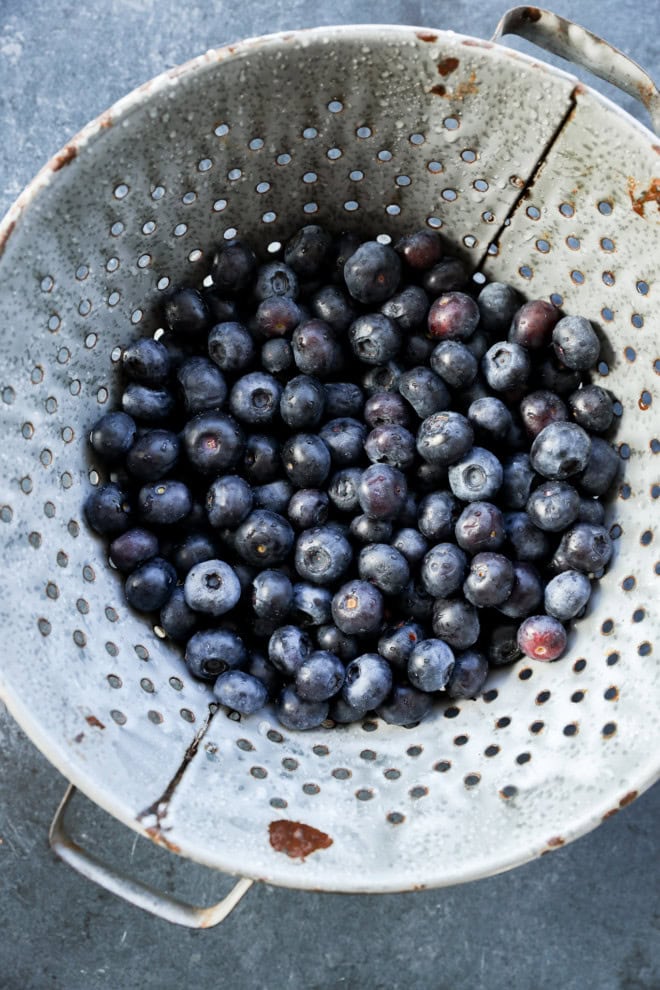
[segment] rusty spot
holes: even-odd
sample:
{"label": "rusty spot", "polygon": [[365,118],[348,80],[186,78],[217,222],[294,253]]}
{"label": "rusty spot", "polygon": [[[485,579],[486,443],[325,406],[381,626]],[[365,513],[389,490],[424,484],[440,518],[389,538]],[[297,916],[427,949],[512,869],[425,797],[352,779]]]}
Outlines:
{"label": "rusty spot", "polygon": [[424,42],[431,43],[437,41],[438,35],[430,32],[417,32],[416,35],[418,39]]}
{"label": "rusty spot", "polygon": [[333,840],[325,833],[305,824],[286,820],[280,820],[269,823],[269,836],[271,845],[275,851],[284,853],[291,858],[298,858],[303,860],[309,855],[319,849],[329,848],[333,844]]}
{"label": "rusty spot", "polygon": [[443,84],[438,84],[431,87],[430,92],[431,93],[438,96],[445,97],[446,93],[446,88]]}
{"label": "rusty spot", "polygon": [[656,154],[660,155],[660,145],[652,145],[652,149],[656,152]]}
{"label": "rusty spot", "polygon": [[62,168],[70,163],[76,157],[78,152],[77,147],[73,144],[68,144],[53,158],[51,167],[53,172],[57,172]]}
{"label": "rusty spot", "polygon": [[642,192],[639,196],[635,196],[637,183],[634,178],[628,177],[628,189],[633,211],[642,217],[645,217],[645,205],[648,203],[655,203],[660,210],[660,179],[656,178],[652,179],[651,183],[648,189]]}
{"label": "rusty spot", "polygon": [[603,822],[604,821],[614,816],[618,813],[620,809],[618,808],[613,808],[605,813],[602,817]]}
{"label": "rusty spot", "polygon": [[522,7],[519,12],[519,18],[522,23],[527,23],[529,22],[534,23],[539,21],[542,17],[542,13],[540,9],[535,7]]}
{"label": "rusty spot", "polygon": [[587,92],[587,87],[583,84],[578,82],[575,86],[572,93],[573,97],[580,95],[585,95]]}
{"label": "rusty spot", "polygon": [[0,256],[3,254],[6,244],[9,238],[15,229],[16,223],[15,221],[11,221],[7,226],[5,231],[0,240]]}
{"label": "rusty spot", "polygon": [[85,734],[81,730],[81,732],[77,734],[74,738],[75,743],[80,743],[83,739]]}
{"label": "rusty spot", "polygon": [[629,792],[623,797],[619,800],[619,807],[621,808],[625,807],[634,801],[638,794],[638,790],[634,790]]}
{"label": "rusty spot", "polygon": [[461,42],[464,46],[471,47],[477,47],[486,49],[490,49],[494,47],[493,43],[485,41],[481,41],[476,39],[465,39]]}
{"label": "rusty spot", "polygon": [[512,175],[509,180],[512,185],[520,190],[524,187],[525,183],[524,179],[516,175]]}
{"label": "rusty spot", "polygon": [[98,728],[102,730],[105,729],[105,725],[94,715],[88,715],[85,720],[90,726]]}
{"label": "rusty spot", "polygon": [[451,74],[460,64],[458,59],[454,57],[448,56],[439,62],[437,68],[438,68],[438,72],[443,78]]}
{"label": "rusty spot", "polygon": [[552,848],[557,848],[565,844],[565,840],[559,836],[554,836],[547,841],[547,845]]}
{"label": "rusty spot", "polygon": [[160,845],[172,852],[180,855],[181,850],[179,846],[167,839],[160,828],[161,827],[156,826],[154,827],[148,827],[145,831],[148,836],[155,844]]}
{"label": "rusty spot", "polygon": [[113,126],[113,122],[112,117],[109,111],[106,111],[99,119],[99,127],[102,129],[107,129]]}

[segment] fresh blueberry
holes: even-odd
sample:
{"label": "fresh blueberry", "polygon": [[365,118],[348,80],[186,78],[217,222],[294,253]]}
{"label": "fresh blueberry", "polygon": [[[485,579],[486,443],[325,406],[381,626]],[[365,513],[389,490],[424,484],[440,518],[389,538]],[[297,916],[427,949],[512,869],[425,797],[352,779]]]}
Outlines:
{"label": "fresh blueberry", "polygon": [[455,534],[458,545],[469,553],[474,554],[484,551],[496,551],[503,545],[505,537],[504,522],[501,511],[493,504],[486,502],[473,502],[466,506],[456,523]]}
{"label": "fresh blueberry", "polygon": [[291,619],[304,628],[323,626],[331,622],[332,592],[327,588],[308,582],[296,582],[293,587],[293,599]]}
{"label": "fresh blueberry", "polygon": [[217,558],[217,547],[214,541],[207,532],[193,532],[186,536],[184,540],[175,547],[172,556],[172,560],[180,575],[186,575],[196,564]]}
{"label": "fresh blueberry", "polygon": [[364,404],[364,395],[359,386],[354,383],[338,382],[336,383],[324,383],[323,387],[325,395],[325,415],[331,418],[355,417],[360,415]]}
{"label": "fresh blueberry", "polygon": [[603,525],[605,517],[605,509],[602,503],[598,499],[592,498],[581,498],[577,519],[578,522],[590,523],[596,525]]}
{"label": "fresh blueberry", "polygon": [[164,314],[166,323],[169,329],[178,334],[197,336],[202,335],[207,328],[209,320],[209,312],[205,301],[200,292],[192,288],[183,288],[172,293],[164,304]]}
{"label": "fresh blueberry", "polygon": [[[491,343],[491,337],[483,330],[477,330],[465,344],[468,349],[474,356],[479,363],[489,348]],[[489,394],[485,386],[478,376],[473,383],[472,388],[480,384],[483,389],[483,395]]]}
{"label": "fresh blueberry", "polygon": [[275,712],[280,723],[289,730],[308,730],[320,726],[328,716],[329,706],[327,701],[316,702],[306,701],[300,698],[292,686],[288,686],[283,689],[278,701]]}
{"label": "fresh blueberry", "polygon": [[254,613],[260,617],[270,617],[280,622],[286,616],[290,609],[293,601],[293,587],[291,581],[281,570],[268,569],[258,573],[252,583],[252,605]]}
{"label": "fresh blueberry", "polygon": [[426,292],[419,286],[409,285],[386,301],[381,307],[380,312],[389,319],[402,331],[406,334],[420,327],[426,323],[430,302]]}
{"label": "fresh blueberry", "polygon": [[210,332],[208,338],[208,352],[211,359],[222,371],[231,373],[244,370],[253,362],[255,355],[255,348],[253,340],[247,329],[240,323],[233,321],[217,324]]}
{"label": "fresh blueberry", "polygon": [[297,671],[304,661],[312,654],[312,642],[308,634],[298,627],[293,625],[287,625],[279,628],[270,636],[268,647],[268,658],[278,671],[288,677],[294,677]]}
{"label": "fresh blueberry", "polygon": [[581,490],[584,494],[592,496],[601,496],[607,493],[618,475],[621,465],[619,454],[613,446],[599,437],[592,437],[589,458],[585,467],[578,477],[578,483]]}
{"label": "fresh blueberry", "polygon": [[137,431],[134,420],[124,412],[118,411],[105,414],[95,424],[90,432],[89,441],[92,448],[107,464],[113,464],[121,460],[130,450],[135,440]]}
{"label": "fresh blueberry", "polygon": [[422,282],[424,288],[429,295],[434,298],[448,292],[456,292],[464,289],[468,284],[470,276],[466,266],[459,258],[444,258],[425,273]]}
{"label": "fresh blueberry", "polygon": [[408,561],[411,566],[414,566],[420,562],[427,552],[429,548],[429,543],[417,528],[405,527],[397,531],[392,540],[392,546],[400,552]]}
{"label": "fresh blueberry", "polygon": [[288,439],[284,444],[282,450],[282,462],[287,475],[294,486],[301,488],[316,488],[323,484],[329,474],[331,463],[331,453],[323,439],[317,435],[309,433],[298,433]]}
{"label": "fresh blueberry", "polygon": [[355,232],[344,232],[335,238],[331,252],[331,258],[332,260],[330,272],[332,282],[339,284],[344,285],[344,268],[347,261],[355,252],[362,242],[360,236]]}
{"label": "fresh blueberry", "polygon": [[487,334],[502,337],[508,332],[520,303],[520,297],[512,286],[497,282],[490,282],[482,288],[477,298],[477,303],[480,313],[480,325]]}
{"label": "fresh blueberry", "polygon": [[419,510],[419,498],[415,493],[409,492],[403,505],[397,517],[397,522],[398,526],[404,528],[416,526]]}
{"label": "fresh blueberry", "polygon": [[393,392],[377,392],[370,396],[364,405],[363,417],[366,423],[373,429],[380,426],[393,425],[409,428],[413,418],[409,407],[400,394]]}
{"label": "fresh blueberry", "polygon": [[243,464],[242,471],[250,483],[255,485],[267,483],[278,478],[281,473],[281,452],[278,440],[273,436],[251,433],[246,440],[243,455]]}
{"label": "fresh blueberry", "polygon": [[517,561],[513,564],[514,574],[513,588],[510,595],[505,602],[498,606],[499,610],[509,618],[523,618],[537,611],[543,599],[543,587],[538,572],[531,564]]}
{"label": "fresh blueberry", "polygon": [[265,687],[270,699],[275,698],[281,690],[282,680],[280,673],[265,655],[257,650],[250,650],[245,668],[246,672],[257,678]]}
{"label": "fresh blueberry", "polygon": [[448,491],[439,491],[430,493],[422,498],[419,504],[418,511],[417,525],[420,533],[429,540],[436,542],[446,539],[452,531],[456,521],[458,507],[454,496]]}
{"label": "fresh blueberry", "polygon": [[197,563],[188,573],[183,584],[186,603],[195,611],[217,616],[222,615],[231,610],[239,601],[241,594],[241,585],[233,569],[223,561],[215,559]]}
{"label": "fresh blueberry", "polygon": [[582,316],[573,315],[565,317],[557,322],[552,333],[552,342],[555,353],[560,362],[571,370],[587,370],[591,368],[597,363],[600,352],[600,341],[591,323]]}
{"label": "fresh blueberry", "polygon": [[254,317],[254,325],[258,332],[267,338],[280,338],[290,334],[300,321],[302,316],[301,309],[293,299],[282,295],[266,298],[259,304]]}
{"label": "fresh blueberry", "polygon": [[417,436],[417,449],[421,457],[430,463],[435,464],[448,465],[460,459],[473,446],[474,434],[472,428],[468,420],[459,413],[448,411],[440,411],[427,418],[421,423]]}
{"label": "fresh blueberry", "polygon": [[540,350],[550,343],[553,330],[561,314],[555,306],[543,300],[533,300],[526,303],[518,310],[513,319],[509,331],[509,340],[530,350]]}
{"label": "fresh blueberry", "polygon": [[534,482],[539,479],[532,467],[527,453],[521,452],[512,455],[503,462],[503,480],[499,495],[499,500],[504,509],[517,510],[524,508],[531,493]]}
{"label": "fresh blueberry", "polygon": [[384,364],[397,354],[401,345],[401,335],[395,323],[382,313],[373,313],[358,317],[351,325],[348,332],[348,339],[357,359],[366,364],[379,366]]}
{"label": "fresh blueberry", "polygon": [[478,447],[474,447],[459,460],[450,466],[448,475],[450,487],[457,498],[467,502],[486,501],[494,497],[500,489],[503,479],[503,468],[498,458],[488,450]]}
{"label": "fresh blueberry", "polygon": [[109,555],[110,559],[117,569],[123,572],[128,573],[144,562],[158,555],[159,551],[159,540],[152,532],[142,528],[131,528],[122,533],[113,540],[109,548]]}
{"label": "fresh blueberry", "polygon": [[132,381],[126,387],[121,398],[122,410],[130,417],[143,423],[152,424],[163,422],[171,416],[175,407],[175,399],[170,391],[162,387],[150,387]]}
{"label": "fresh blueberry", "polygon": [[591,596],[591,582],[585,574],[574,570],[567,570],[553,577],[545,587],[544,598],[544,605],[546,613],[563,622],[567,622],[580,614],[586,606]]}
{"label": "fresh blueberry", "polygon": [[375,464],[384,463],[400,469],[405,469],[411,466],[415,457],[415,438],[408,430],[398,424],[389,424],[375,427],[368,435],[364,444],[364,450],[369,460]]}
{"label": "fresh blueberry", "polygon": [[[401,358],[406,367],[413,369],[420,367],[425,367],[436,344],[421,332],[418,333],[405,335]],[[443,408],[444,404],[439,407]]]}
{"label": "fresh blueberry", "polygon": [[531,494],[526,507],[526,512],[534,525],[547,532],[562,532],[576,520],[579,510],[580,496],[574,487],[565,482],[557,481],[546,481],[537,487]]}
{"label": "fresh blueberry", "polygon": [[299,697],[307,701],[317,702],[328,700],[341,690],[345,677],[345,668],[340,659],[332,653],[327,651],[315,651],[303,662],[295,674],[295,689]]}
{"label": "fresh blueberry", "polygon": [[564,403],[559,396],[547,390],[539,390],[528,394],[521,400],[519,408],[522,422],[528,437],[532,440],[544,429],[553,422],[564,421],[568,419],[568,411]]}
{"label": "fresh blueberry", "polygon": [[235,531],[235,547],[241,558],[248,564],[268,567],[281,562],[288,556],[293,546],[294,534],[289,522],[280,515],[268,510],[258,509],[251,512]]}
{"label": "fresh blueberry", "polygon": [[327,585],[341,578],[352,561],[353,553],[351,545],[347,539],[329,527],[320,526],[304,530],[298,538],[295,550],[295,566],[298,573],[304,580],[321,585]]}
{"label": "fresh blueberry", "polygon": [[283,296],[296,300],[299,292],[299,284],[297,275],[288,265],[278,261],[266,263],[258,268],[254,290],[257,299],[261,301],[274,296]]}
{"label": "fresh blueberry", "polygon": [[403,366],[398,362],[391,360],[382,365],[369,366],[364,373],[361,380],[362,387],[365,393],[370,396],[378,392],[397,391],[399,382],[404,371]]}
{"label": "fresh blueberry", "polygon": [[546,661],[552,661],[560,658],[566,649],[567,637],[565,628],[556,618],[546,615],[529,616],[519,627],[517,641],[520,649],[528,658]]}
{"label": "fresh blueberry", "polygon": [[474,699],[479,695],[488,675],[488,663],[484,654],[474,649],[469,649],[455,654],[455,661],[446,688],[447,693],[451,699]]}
{"label": "fresh blueberry", "polygon": [[596,574],[609,563],[613,550],[612,541],[606,527],[585,523],[578,523],[565,532],[553,559],[553,564],[560,564],[559,569],[563,571],[570,569],[576,570],[587,575]]}
{"label": "fresh blueberry", "polygon": [[[469,296],[461,292],[446,292],[438,297],[431,306],[428,317],[428,332],[430,337],[439,340],[453,340],[464,341],[470,338],[476,329],[479,321],[479,310],[475,301]],[[424,287],[431,291],[427,281]]]}
{"label": "fresh blueberry", "polygon": [[109,483],[96,488],[88,495],[84,504],[84,512],[88,524],[99,534],[116,537],[128,530],[131,524],[132,514],[127,494],[115,483]]}
{"label": "fresh blueberry", "polygon": [[212,409],[219,409],[224,403],[227,397],[227,387],[223,374],[215,364],[206,357],[190,357],[177,368],[177,380],[183,395],[184,403],[187,413],[192,414]]}
{"label": "fresh blueberry", "polygon": [[294,492],[294,489],[291,483],[285,479],[280,479],[260,486],[256,486],[253,490],[255,509],[267,509],[278,514],[283,515],[287,514],[289,504]]}
{"label": "fresh blueberry", "polygon": [[254,253],[246,243],[238,239],[233,239],[228,241],[219,248],[213,258],[211,272],[214,286],[218,293],[233,295],[249,287],[254,279],[257,265]]}
{"label": "fresh blueberry", "polygon": [[218,294],[214,286],[211,286],[206,288],[203,294],[210,316],[211,325],[214,326],[219,323],[235,321],[238,317],[238,308],[235,300],[226,298]]}
{"label": "fresh blueberry", "polygon": [[476,439],[489,444],[498,444],[505,438],[512,425],[512,417],[510,412],[500,399],[489,395],[473,400],[467,409],[467,418],[473,429]]}
{"label": "fresh blueberry", "polygon": [[328,285],[320,289],[311,299],[311,309],[313,316],[327,323],[338,334],[344,333],[357,316],[356,310],[344,292],[338,286]]}
{"label": "fresh blueberry", "polygon": [[581,378],[580,372],[567,368],[553,355],[541,363],[538,372],[538,376],[540,383],[543,388],[563,396],[571,393],[580,386]]}
{"label": "fresh blueberry", "polygon": [[178,461],[181,447],[179,439],[175,433],[165,430],[154,429],[146,431],[138,437],[128,454],[126,460],[126,466],[131,475],[142,481],[156,481],[170,473]]}
{"label": "fresh blueberry", "polygon": [[318,275],[329,258],[332,247],[332,241],[330,235],[321,227],[317,225],[308,225],[299,229],[285,245],[284,260],[296,273],[304,278],[309,278]]}
{"label": "fresh blueberry", "polygon": [[219,474],[234,466],[240,459],[244,449],[245,441],[241,428],[232,417],[221,412],[209,411],[196,415],[186,423],[181,435],[185,452],[192,466],[203,474]]}
{"label": "fresh blueberry", "polygon": [[435,232],[424,228],[402,238],[394,245],[394,249],[407,267],[415,272],[424,272],[431,268],[440,261],[443,255],[443,246],[440,236]]}
{"label": "fresh blueberry", "polygon": [[469,572],[463,586],[463,592],[467,600],[477,607],[485,607],[501,605],[508,599],[512,592],[514,583],[514,567],[510,560],[501,554],[490,552],[483,552],[475,555],[472,559]]}
{"label": "fresh blueberry", "polygon": [[474,645],[479,637],[480,631],[480,624],[477,609],[463,598],[452,598],[448,599],[438,598],[434,602],[432,614],[432,627],[435,635],[456,650],[464,650]]}
{"label": "fresh blueberry", "polygon": [[601,433],[606,431],[611,425],[614,416],[612,399],[604,389],[596,385],[587,385],[572,393],[567,400],[574,420],[582,427],[590,432]]}
{"label": "fresh blueberry", "polygon": [[293,352],[289,341],[282,338],[273,338],[265,342],[262,346],[260,354],[261,365],[265,371],[271,374],[279,374],[288,370],[293,365]]}
{"label": "fresh blueberry", "polygon": [[188,515],[192,507],[192,497],[189,489],[183,482],[170,479],[164,479],[154,482],[149,482],[140,489],[137,499],[138,510],[141,518],[147,523],[155,525],[171,525],[178,522]]}
{"label": "fresh blueberry", "polygon": [[385,701],[377,707],[377,714],[388,724],[412,727],[425,719],[432,709],[433,701],[428,692],[423,692],[408,684],[395,684],[390,694]]}
{"label": "fresh blueberry", "polygon": [[386,660],[376,653],[367,653],[358,657],[347,666],[345,673],[345,680],[342,690],[343,699],[353,707],[367,711],[375,709],[383,703],[392,689],[392,672]]}
{"label": "fresh blueberry", "polygon": [[415,646],[409,658],[407,667],[408,677],[412,685],[421,691],[432,692],[445,689],[454,665],[454,653],[447,643],[440,639],[426,639]]}
{"label": "fresh blueberry", "polygon": [[329,508],[329,499],[326,493],[318,489],[299,489],[292,496],[289,502],[287,512],[289,520],[297,529],[304,530],[317,525],[323,525],[327,519]]}
{"label": "fresh blueberry", "polygon": [[398,387],[400,393],[413,409],[419,418],[425,419],[447,408],[450,402],[450,397],[446,386],[442,379],[429,368],[424,366],[419,366],[411,369],[403,374],[399,380]]}
{"label": "fresh blueberry", "polygon": [[456,592],[461,587],[467,571],[468,562],[466,554],[453,543],[438,543],[430,549],[423,559],[420,574],[422,583],[428,594],[435,598],[447,598]]}
{"label": "fresh blueberry", "polygon": [[355,658],[359,653],[358,642],[356,638],[344,633],[333,624],[328,624],[320,626],[316,630],[316,639],[319,649],[323,651],[327,651],[336,655],[345,663]]}
{"label": "fresh blueberry", "polygon": [[372,464],[362,474],[358,489],[358,499],[363,512],[375,519],[382,520],[391,520],[395,518],[405,502],[407,497],[407,486],[406,479],[403,473],[397,469],[385,464]]}
{"label": "fresh blueberry", "polygon": [[141,384],[154,387],[165,384],[169,379],[172,363],[169,351],[163,343],[152,338],[141,338],[123,350],[122,355],[122,369],[127,378]]}
{"label": "fresh blueberry", "polygon": [[519,626],[517,622],[498,622],[488,630],[485,646],[488,661],[491,666],[503,666],[514,662],[520,658],[522,654],[517,639]]}
{"label": "fresh blueberry", "polygon": [[173,590],[169,598],[162,607],[160,611],[159,624],[171,641],[179,643],[186,643],[196,630],[199,617],[186,603],[183,588],[177,585]]}
{"label": "fresh blueberry", "polygon": [[408,660],[415,646],[425,638],[423,628],[419,623],[407,621],[396,626],[385,629],[378,642],[378,652],[398,673],[403,674],[407,669]]}
{"label": "fresh blueberry", "polygon": [[362,514],[354,517],[350,524],[350,534],[357,542],[368,544],[388,541],[392,534],[392,524],[389,520],[381,519],[376,519],[367,514]]}
{"label": "fresh blueberry", "polygon": [[587,433],[577,424],[569,422],[556,422],[550,424],[537,435],[530,450],[530,462],[533,468],[544,477],[551,480],[563,480],[578,474],[587,467],[592,444]]}
{"label": "fresh blueberry", "polygon": [[425,623],[430,621],[432,614],[434,602],[433,598],[429,595],[420,581],[411,579],[397,598],[395,604],[399,614],[409,619]]}
{"label": "fresh blueberry", "polygon": [[300,375],[291,379],[286,383],[280,399],[280,414],[283,421],[291,428],[298,430],[317,426],[323,415],[325,404],[325,394],[323,386],[315,377],[304,375]]}
{"label": "fresh blueberry", "polygon": [[156,557],[147,561],[134,570],[126,579],[124,591],[127,602],[135,609],[142,612],[150,612],[159,610],[166,602],[170,596],[176,583],[176,572],[173,566],[166,560]]}
{"label": "fresh blueberry", "polygon": [[215,528],[228,528],[233,529],[243,521],[252,509],[254,500],[252,488],[243,478],[235,475],[225,475],[213,481],[207,493],[205,505],[209,523]]}
{"label": "fresh blueberry", "polygon": [[526,512],[518,511],[504,514],[504,523],[507,539],[519,561],[541,561],[548,557],[551,550],[551,544],[548,535],[534,525]]}
{"label": "fresh blueberry", "polygon": [[235,382],[230,392],[229,403],[231,411],[237,420],[251,425],[269,423],[274,419],[278,412],[282,391],[282,387],[274,377],[263,372],[257,371],[243,376]]}
{"label": "fresh blueberry", "polygon": [[382,597],[378,589],[368,582],[354,579],[343,585],[332,598],[332,617],[335,624],[342,631],[350,635],[359,635],[373,632],[381,627],[383,615],[383,602]]}
{"label": "fresh blueberry", "polygon": [[344,280],[350,295],[360,303],[369,304],[380,304],[393,295],[398,286],[401,273],[401,263],[398,256],[390,246],[381,244],[376,241],[363,242],[344,264]]}
{"label": "fresh blueberry", "polygon": [[301,373],[315,376],[319,378],[327,378],[334,374],[342,367],[342,353],[334,332],[328,324],[319,319],[309,319],[299,324],[294,331],[292,337],[292,346],[295,364]]}
{"label": "fresh blueberry", "polygon": [[404,556],[393,547],[386,544],[372,544],[363,548],[360,553],[358,563],[358,570],[361,580],[371,582],[385,594],[396,594],[401,592],[407,584],[410,578],[410,571],[408,562]]}
{"label": "fresh blueberry", "polygon": [[438,344],[432,353],[430,359],[431,368],[450,388],[461,389],[468,387],[475,380],[478,370],[478,361],[466,345],[457,340],[449,339]]}
{"label": "fresh blueberry", "polygon": [[266,687],[259,679],[241,670],[231,670],[223,673],[216,679],[213,690],[214,695],[218,702],[226,707],[243,715],[253,714],[261,709],[265,704],[268,698],[268,691]]}
{"label": "fresh blueberry", "polygon": [[529,355],[526,349],[519,344],[512,342],[501,341],[494,344],[486,353],[482,359],[481,365],[483,373],[490,388],[497,392],[504,392],[524,386],[529,376],[531,365]]}
{"label": "fresh blueberry", "polygon": [[448,467],[444,465],[434,464],[430,464],[423,460],[415,469],[414,474],[411,475],[411,480],[418,492],[420,496],[436,493],[439,489],[446,489],[448,485]]}
{"label": "fresh blueberry", "polygon": [[221,627],[197,632],[188,641],[185,653],[186,664],[193,675],[204,680],[214,680],[221,673],[241,666],[246,662],[247,654],[244,644],[240,636],[230,628]]}

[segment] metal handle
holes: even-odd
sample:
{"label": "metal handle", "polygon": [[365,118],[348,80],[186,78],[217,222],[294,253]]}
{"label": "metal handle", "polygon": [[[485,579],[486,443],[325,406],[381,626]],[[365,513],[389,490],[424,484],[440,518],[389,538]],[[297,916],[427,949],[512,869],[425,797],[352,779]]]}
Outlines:
{"label": "metal handle", "polygon": [[537,45],[542,48],[589,70],[600,78],[613,84],[629,95],[641,101],[649,112],[656,133],[660,132],[660,92],[651,77],[635,62],[619,50],[588,30],[552,12],[535,7],[522,6],[513,8],[505,13],[498,24],[492,39],[496,43],[504,34],[515,34]]}
{"label": "metal handle", "polygon": [[190,928],[205,929],[217,925],[229,915],[253,883],[251,879],[241,878],[226,897],[217,903],[205,908],[190,905],[137,880],[131,878],[98,859],[74,841],[67,831],[64,819],[66,810],[77,789],[71,783],[55,813],[49,832],[50,847],[61,859],[78,872],[110,892],[164,920]]}

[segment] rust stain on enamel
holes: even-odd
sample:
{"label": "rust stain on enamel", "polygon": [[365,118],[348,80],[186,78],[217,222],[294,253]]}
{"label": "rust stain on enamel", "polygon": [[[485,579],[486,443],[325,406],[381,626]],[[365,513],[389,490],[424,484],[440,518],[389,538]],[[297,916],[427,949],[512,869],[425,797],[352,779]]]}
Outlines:
{"label": "rust stain on enamel", "polygon": [[155,844],[160,845],[172,852],[180,855],[181,850],[179,846],[167,839],[159,827],[150,827],[145,830],[147,835]]}
{"label": "rust stain on enamel", "polygon": [[637,196],[635,195],[637,184],[638,184],[634,178],[628,176],[628,191],[632,206],[633,211],[642,217],[645,217],[645,207],[647,203],[655,203],[660,210],[660,178],[652,178],[649,188],[643,191]]}
{"label": "rust stain on enamel", "polygon": [[90,726],[98,728],[102,730],[105,729],[105,725],[94,715],[88,715],[85,720]]}
{"label": "rust stain on enamel", "polygon": [[443,78],[449,75],[457,69],[460,63],[458,59],[454,57],[448,56],[440,61],[437,66],[438,72]]}
{"label": "rust stain on enamel", "polygon": [[328,848],[333,844],[333,840],[325,833],[317,829],[302,823],[285,820],[280,820],[269,823],[269,835],[270,843],[275,851],[284,853],[291,858],[298,858],[302,860],[315,851]]}
{"label": "rust stain on enamel", "polygon": [[432,43],[437,41],[438,35],[430,32],[417,32],[416,35],[418,39],[424,42],[428,43]]}
{"label": "rust stain on enamel", "polygon": [[621,808],[625,807],[634,801],[638,794],[638,790],[633,790],[629,792],[619,800],[619,807]]}
{"label": "rust stain on enamel", "polygon": [[78,151],[77,147],[73,144],[68,144],[53,158],[52,165],[52,171],[57,172],[76,158]]}

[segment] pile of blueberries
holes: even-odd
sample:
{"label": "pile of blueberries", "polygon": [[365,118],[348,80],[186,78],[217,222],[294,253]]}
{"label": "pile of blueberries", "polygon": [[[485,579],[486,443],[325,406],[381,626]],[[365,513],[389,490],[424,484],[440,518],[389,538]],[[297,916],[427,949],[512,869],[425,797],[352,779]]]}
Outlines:
{"label": "pile of blueberries", "polygon": [[91,428],[90,445],[109,470],[111,480],[91,491],[84,507],[89,526],[110,539],[109,563],[125,575],[125,599],[185,650],[185,661],[193,675],[214,682],[215,699],[235,712],[250,715],[270,700],[281,723],[290,730],[353,722],[374,711],[388,723],[412,726],[428,715],[436,697],[473,698],[481,691],[489,670],[521,657],[555,661],[566,649],[566,624],[581,615],[613,551],[601,500],[619,475],[619,455],[603,436],[613,427],[614,398],[587,375],[599,360],[600,342],[588,319],[563,314],[546,300],[523,302],[512,287],[497,282],[478,287],[460,260],[446,256],[442,239],[430,229],[411,233],[393,246],[306,225],[274,257],[261,264],[249,244],[237,238],[223,244],[213,258],[210,286],[177,288],[164,303],[164,328],[124,349],[122,410],[106,414]]}

